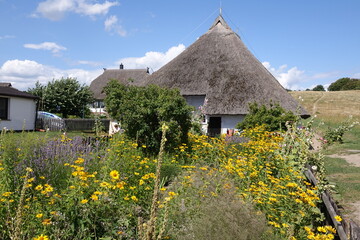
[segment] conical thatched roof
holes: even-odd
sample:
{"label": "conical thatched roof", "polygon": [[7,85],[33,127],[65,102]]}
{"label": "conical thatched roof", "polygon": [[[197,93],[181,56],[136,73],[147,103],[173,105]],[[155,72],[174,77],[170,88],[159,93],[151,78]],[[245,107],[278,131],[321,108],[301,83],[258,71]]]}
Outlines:
{"label": "conical thatched roof", "polygon": [[102,92],[104,87],[108,84],[109,81],[114,79],[124,84],[135,85],[139,86],[144,84],[148,76],[148,72],[147,69],[104,69],[104,72],[98,77],[92,81],[90,85],[90,89],[93,93],[94,98],[100,100],[104,99],[106,95]]}
{"label": "conical thatched roof", "polygon": [[209,30],[183,52],[148,78],[148,82],[162,86],[179,88],[182,95],[205,95],[208,101],[205,110],[208,115],[218,115],[248,114],[248,104],[254,102],[261,104],[269,104],[271,100],[275,103],[279,103],[284,108],[294,112],[298,112],[302,115],[309,115],[306,111],[298,105],[297,101],[292,97],[246,47],[238,35],[232,31],[221,16],[219,16]]}

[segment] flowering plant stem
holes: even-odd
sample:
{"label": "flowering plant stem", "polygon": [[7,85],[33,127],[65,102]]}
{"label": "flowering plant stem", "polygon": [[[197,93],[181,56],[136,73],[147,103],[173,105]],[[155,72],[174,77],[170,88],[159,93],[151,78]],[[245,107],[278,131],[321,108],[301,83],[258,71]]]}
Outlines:
{"label": "flowering plant stem", "polygon": [[30,168],[26,168],[26,173],[21,191],[20,197],[16,213],[15,222],[15,230],[14,235],[12,238],[12,240],[20,240],[21,238],[21,233],[22,215],[22,209],[25,195],[26,191],[26,187],[28,178],[29,178],[29,174],[32,170]]}
{"label": "flowering plant stem", "polygon": [[168,128],[165,123],[162,126],[162,136],[159,155],[157,163],[156,172],[156,176],[154,189],[151,208],[150,217],[150,218],[147,225],[146,224],[147,229],[146,234],[144,237],[144,240],[152,240],[156,239],[156,233],[155,229],[157,217],[158,207],[158,203],[160,188],[160,173],[164,150],[165,148],[165,144],[167,140],[166,137],[166,132]]}

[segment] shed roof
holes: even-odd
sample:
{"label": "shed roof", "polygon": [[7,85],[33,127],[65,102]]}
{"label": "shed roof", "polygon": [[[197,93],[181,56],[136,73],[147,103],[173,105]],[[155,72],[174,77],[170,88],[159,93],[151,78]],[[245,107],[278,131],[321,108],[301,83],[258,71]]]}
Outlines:
{"label": "shed roof", "polygon": [[10,96],[24,98],[37,99],[38,97],[26,92],[20,91],[17,89],[12,87],[10,83],[0,83],[0,95],[3,96]]}
{"label": "shed roof", "polygon": [[298,103],[281,85],[269,71],[255,57],[246,47],[239,36],[228,26],[220,14],[207,32],[174,59],[157,71],[150,75],[147,82],[172,88],[179,88],[182,95],[206,95],[207,103],[205,107],[205,113],[213,115],[232,114],[248,114],[248,104],[254,102],[267,105],[271,102],[278,103],[284,108],[304,116],[309,115]]}

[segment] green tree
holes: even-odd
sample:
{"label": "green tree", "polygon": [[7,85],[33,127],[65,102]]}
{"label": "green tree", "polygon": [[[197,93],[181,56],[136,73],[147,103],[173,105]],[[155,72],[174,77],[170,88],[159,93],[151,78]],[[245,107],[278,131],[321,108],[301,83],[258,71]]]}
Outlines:
{"label": "green tree", "polygon": [[350,81],[343,86],[341,90],[360,90],[360,79],[351,79]]}
{"label": "green tree", "polygon": [[186,143],[188,134],[191,127],[191,111],[193,111],[193,107],[189,106],[180,94],[179,90],[163,88],[155,85],[149,85],[145,87],[126,86],[113,79],[103,90],[106,94],[105,103],[106,109],[111,117],[119,121],[126,134],[133,139],[137,140],[138,144],[145,145],[148,152],[156,153],[160,147],[161,135],[161,124],[166,121],[170,129],[167,132],[167,150],[170,150],[182,143]]}
{"label": "green tree", "polygon": [[329,88],[327,89],[330,91],[334,91],[353,90],[360,90],[360,79],[354,79],[346,77],[347,78],[342,78],[330,84]]}
{"label": "green tree", "polygon": [[58,80],[53,80],[46,85],[47,86],[43,85],[38,82],[36,83],[34,88],[28,89],[28,92],[36,96],[40,97],[40,109],[46,111],[53,113],[57,113],[61,114],[65,118],[70,115],[74,115],[80,117],[87,115],[89,111],[87,104],[91,103],[93,100],[92,94],[88,86],[82,85],[74,78],[62,78]]}
{"label": "green tree", "polygon": [[313,91],[325,91],[325,89],[323,85],[318,85],[311,90]]}
{"label": "green tree", "polygon": [[246,115],[243,121],[237,124],[236,128],[241,129],[253,128],[255,126],[264,124],[267,131],[286,130],[286,121],[297,121],[297,116],[293,112],[284,110],[279,104],[275,104],[271,103],[269,108],[264,105],[259,106],[256,102],[249,104],[249,114]]}

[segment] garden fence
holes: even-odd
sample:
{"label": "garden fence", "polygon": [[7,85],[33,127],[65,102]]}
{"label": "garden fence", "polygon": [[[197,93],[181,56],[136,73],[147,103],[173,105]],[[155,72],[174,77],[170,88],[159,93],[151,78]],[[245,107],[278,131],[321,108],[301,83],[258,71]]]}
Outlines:
{"label": "garden fence", "polygon": [[[321,198],[324,204],[324,211],[326,219],[327,224],[331,224],[337,229],[338,239],[343,240],[360,240],[360,227],[356,223],[351,220],[348,223],[345,219],[339,222],[335,219],[335,216],[341,216],[339,209],[337,205],[327,190],[321,194]],[[312,170],[310,165],[307,164],[305,174],[311,183],[316,186],[318,182]]]}
{"label": "garden fence", "polygon": [[[38,118],[36,124],[36,129],[40,129],[52,131],[94,131],[95,127],[95,119],[50,119]],[[103,131],[107,132],[109,131],[109,127],[110,121],[109,119],[100,119],[101,124],[103,127]]]}

